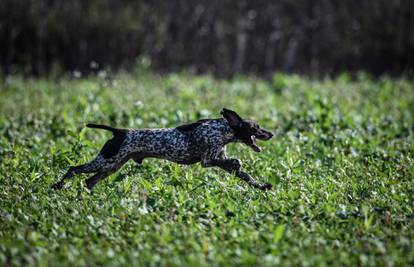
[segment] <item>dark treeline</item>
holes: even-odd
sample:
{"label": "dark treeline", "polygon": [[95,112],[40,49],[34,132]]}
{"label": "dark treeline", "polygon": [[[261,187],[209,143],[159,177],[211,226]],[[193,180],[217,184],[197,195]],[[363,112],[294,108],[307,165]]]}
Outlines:
{"label": "dark treeline", "polygon": [[241,0],[170,0],[166,1],[106,0],[0,0],[0,62],[3,73],[18,72],[34,74],[45,74],[53,70],[68,71],[90,71],[94,68],[113,67],[129,67],[142,57],[150,59],[154,68],[160,70],[178,70],[185,69],[197,72],[210,72],[222,75],[247,72],[264,73],[279,71],[313,74],[329,74],[345,71],[365,70],[375,74],[385,73],[398,74],[407,69],[412,70],[414,65],[414,0],[351,0],[343,1],[321,0],[282,0],[278,1],[258,0],[253,1]]}

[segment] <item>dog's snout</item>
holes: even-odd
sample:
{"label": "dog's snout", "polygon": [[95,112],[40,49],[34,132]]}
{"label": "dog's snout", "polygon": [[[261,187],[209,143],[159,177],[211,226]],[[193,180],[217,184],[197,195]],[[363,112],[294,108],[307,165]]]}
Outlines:
{"label": "dog's snout", "polygon": [[258,139],[264,140],[268,140],[272,138],[274,136],[273,133],[270,132],[265,130],[261,130],[260,134],[258,135],[257,136]]}
{"label": "dog's snout", "polygon": [[265,139],[269,140],[270,139],[274,136],[273,133],[269,132],[267,132],[267,138]]}

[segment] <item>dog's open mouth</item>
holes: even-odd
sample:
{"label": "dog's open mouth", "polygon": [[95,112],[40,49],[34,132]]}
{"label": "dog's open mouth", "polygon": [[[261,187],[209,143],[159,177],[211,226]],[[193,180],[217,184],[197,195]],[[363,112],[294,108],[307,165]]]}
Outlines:
{"label": "dog's open mouth", "polygon": [[256,152],[261,152],[261,148],[257,146],[256,141],[256,136],[252,135],[251,134],[250,141],[251,139],[251,143],[249,143],[249,146]]}

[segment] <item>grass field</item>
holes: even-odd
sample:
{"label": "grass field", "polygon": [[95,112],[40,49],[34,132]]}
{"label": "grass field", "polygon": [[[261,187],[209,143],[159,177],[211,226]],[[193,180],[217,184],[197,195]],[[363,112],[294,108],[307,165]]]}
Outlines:
{"label": "grass field", "polygon": [[[19,77],[3,77],[0,82],[0,266],[46,265],[55,266],[131,265],[138,266],[228,266],[273,266],[277,265],[326,266],[414,266],[414,143],[414,84],[409,79],[373,78],[360,73],[354,80],[344,74],[335,79],[314,80],[295,76],[276,75],[269,81],[245,77],[224,80],[183,74],[156,75],[144,72],[132,74],[101,74],[95,77],[48,79],[23,79]],[[83,163],[91,159],[110,136],[107,132],[84,128],[84,123],[95,122],[130,128],[171,127],[205,117],[218,117],[221,107],[233,108],[243,116],[253,118],[276,134],[272,141],[259,143],[264,152],[256,153],[241,144],[230,145],[227,153],[242,159],[246,170],[259,180],[274,184],[274,191],[264,192],[251,188],[236,178],[217,169],[204,169],[199,165],[183,166],[148,158],[141,167],[130,162],[118,172],[96,186],[91,193],[84,189],[84,176],[75,177],[62,191],[55,192],[49,188],[71,165]]]}

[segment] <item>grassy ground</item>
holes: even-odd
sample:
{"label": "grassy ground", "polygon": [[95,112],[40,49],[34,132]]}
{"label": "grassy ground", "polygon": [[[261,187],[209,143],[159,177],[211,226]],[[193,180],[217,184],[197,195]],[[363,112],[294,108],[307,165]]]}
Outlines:
{"label": "grassy ground", "polygon": [[[230,80],[175,74],[160,76],[142,73],[53,80],[27,80],[16,77],[3,78],[0,82],[0,265],[41,265],[64,266],[119,265],[173,265],[177,266],[222,265],[249,265],[356,266],[398,266],[414,264],[414,178],[413,142],[414,86],[410,80],[382,78],[374,80],[363,74],[352,80],[345,74],[334,80],[311,80],[294,76],[275,75],[271,81],[243,77]],[[254,118],[277,135],[271,141],[260,143],[263,153],[256,153],[244,145],[230,145],[229,153],[243,160],[245,169],[258,179],[272,183],[275,189],[270,192],[258,191],[220,170],[202,169],[200,165],[182,166],[159,160],[147,159],[141,167],[130,163],[89,192],[84,189],[84,175],[73,179],[63,191],[55,192],[48,187],[67,170],[69,165],[83,163],[91,159],[109,136],[107,132],[82,128],[88,121],[126,127],[168,127],[206,117],[217,117],[223,106],[236,110],[246,117]]]}

